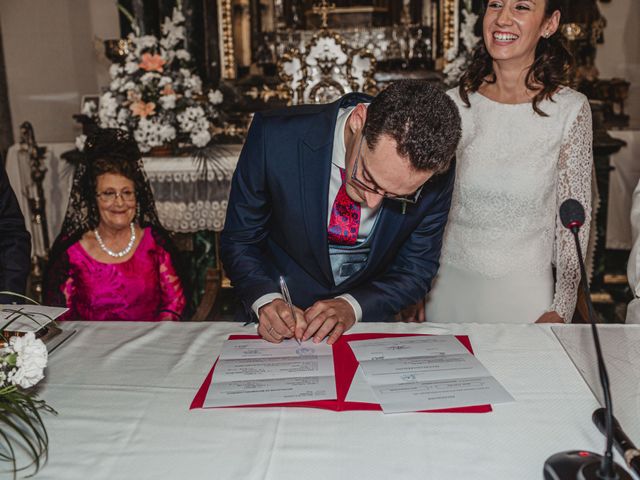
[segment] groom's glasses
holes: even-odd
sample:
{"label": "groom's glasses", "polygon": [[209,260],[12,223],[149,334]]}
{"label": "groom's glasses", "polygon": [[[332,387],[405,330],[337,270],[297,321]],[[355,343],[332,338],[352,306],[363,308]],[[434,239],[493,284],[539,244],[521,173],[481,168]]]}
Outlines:
{"label": "groom's glasses", "polygon": [[125,203],[131,203],[136,200],[135,191],[131,190],[123,190],[119,192],[110,189],[102,192],[97,193],[96,195],[104,205],[110,205],[114,203],[119,196]]}
{"label": "groom's glasses", "polygon": [[[365,160],[361,153],[362,143],[364,139],[364,135],[362,135],[359,145],[358,152],[349,181],[353,185],[360,189],[379,195],[391,200],[397,201],[402,203],[403,207],[407,204],[414,204],[418,202],[421,193],[424,186],[424,184],[417,189],[414,193],[407,195],[400,195],[388,192],[379,187],[371,175],[366,167]],[[359,160],[362,159],[362,175],[363,181],[357,178]]]}

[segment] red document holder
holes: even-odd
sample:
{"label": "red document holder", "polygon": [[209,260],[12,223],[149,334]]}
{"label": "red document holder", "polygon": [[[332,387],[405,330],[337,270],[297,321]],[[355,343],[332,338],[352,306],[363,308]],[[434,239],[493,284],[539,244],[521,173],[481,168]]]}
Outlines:
{"label": "red document holder", "polygon": [[[234,407],[204,407],[204,403],[215,369],[217,362],[215,363],[197,392],[191,404],[190,409],[207,408],[241,408],[264,407],[296,407],[317,408],[338,411],[361,410],[382,411],[381,405],[375,403],[355,402],[346,401],[348,391],[359,364],[348,343],[349,341],[412,336],[419,336],[420,334],[361,333],[344,335],[333,345],[334,365],[337,400],[306,401],[249,405],[245,405]],[[493,411],[490,404],[483,405],[422,411],[429,413],[485,413]],[[256,335],[231,335],[228,340],[261,339]],[[473,354],[472,348],[468,337],[460,335],[455,337]]]}

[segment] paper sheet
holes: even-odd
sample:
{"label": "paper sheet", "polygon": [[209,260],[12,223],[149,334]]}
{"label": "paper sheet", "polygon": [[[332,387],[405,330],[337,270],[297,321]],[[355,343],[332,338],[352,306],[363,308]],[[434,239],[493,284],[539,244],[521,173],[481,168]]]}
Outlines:
{"label": "paper sheet", "polygon": [[[500,403],[513,401],[513,397],[495,380],[481,363],[453,336],[411,337],[403,337],[374,340],[354,341],[349,343],[360,364],[365,379],[375,397],[385,413],[394,413],[467,406],[489,403]],[[356,387],[348,400],[364,402],[368,394],[365,388],[358,384],[362,380],[354,378]]]}
{"label": "paper sheet", "polygon": [[52,307],[37,305],[0,305],[0,328],[4,328],[7,323],[12,322],[6,327],[8,331],[23,332],[36,331],[64,313],[68,308]]}
{"label": "paper sheet", "polygon": [[224,344],[203,407],[241,406],[246,405],[260,405],[286,402],[336,399],[335,379],[332,348],[325,343],[317,344],[306,342],[300,345],[294,340],[286,340],[279,344],[272,344],[265,341],[252,339],[253,340],[227,340]]}

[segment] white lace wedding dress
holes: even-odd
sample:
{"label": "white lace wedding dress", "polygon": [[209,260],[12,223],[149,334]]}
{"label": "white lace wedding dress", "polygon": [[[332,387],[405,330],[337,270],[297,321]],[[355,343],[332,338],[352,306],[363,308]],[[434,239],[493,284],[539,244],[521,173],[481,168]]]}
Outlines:
{"label": "white lace wedding dress", "polygon": [[[458,105],[462,121],[462,137],[457,151],[456,180],[442,251],[440,269],[427,298],[426,321],[435,322],[523,323],[534,322],[546,311],[556,311],[567,323],[572,319],[580,274],[573,235],[561,225],[557,212],[560,205],[566,198],[574,198],[585,206],[587,217],[580,233],[581,248],[586,251],[591,209],[592,135],[590,107],[585,96],[569,88],[563,88],[553,96],[553,101],[544,100],[538,107],[549,116],[541,116],[534,112],[531,104],[501,104],[475,92],[469,95],[471,107],[465,107],[456,89],[447,92]],[[556,266],[556,280],[553,276],[552,264]]]}

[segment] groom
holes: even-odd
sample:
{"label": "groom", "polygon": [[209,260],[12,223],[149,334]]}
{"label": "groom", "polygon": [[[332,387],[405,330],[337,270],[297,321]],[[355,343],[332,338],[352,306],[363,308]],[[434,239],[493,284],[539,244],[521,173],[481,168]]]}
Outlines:
{"label": "groom", "polygon": [[[269,342],[280,342],[283,338],[313,339],[316,343],[327,337],[330,345],[358,321],[385,321],[404,308],[424,297],[438,268],[442,237],[448,214],[454,178],[453,158],[460,135],[460,119],[455,104],[439,89],[423,81],[398,81],[374,98],[354,92],[328,105],[304,105],[255,115],[234,174],[224,230],[221,236],[221,255],[224,266],[244,306],[241,319],[258,318],[258,333]],[[295,308],[295,319],[280,294],[279,275],[285,279]]]}

